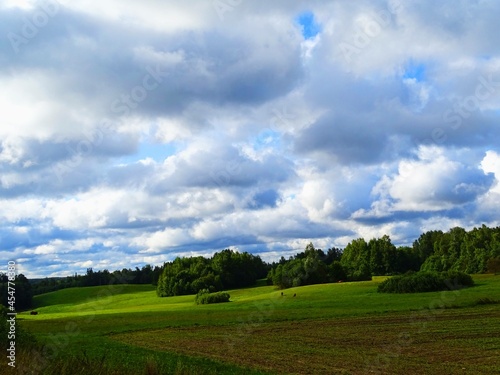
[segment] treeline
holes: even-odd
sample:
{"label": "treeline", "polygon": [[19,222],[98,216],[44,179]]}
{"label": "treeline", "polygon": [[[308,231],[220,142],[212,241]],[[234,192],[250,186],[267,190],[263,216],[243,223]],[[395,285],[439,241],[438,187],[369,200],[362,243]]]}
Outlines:
{"label": "treeline", "polygon": [[213,292],[230,289],[246,287],[254,285],[257,280],[266,276],[268,268],[259,256],[255,256],[246,252],[241,253],[227,249],[216,253],[209,259],[202,257],[178,257],[172,262],[165,263],[157,285],[157,295],[161,297],[192,294],[196,294],[203,289]]}
{"label": "treeline", "polygon": [[62,289],[74,287],[78,287],[97,286],[113,284],[149,284],[156,285],[163,267],[146,265],[141,268],[116,270],[112,272],[105,270],[94,271],[92,268],[88,268],[85,275],[75,275],[62,278],[47,278],[39,280],[32,281],[32,290],[34,295],[46,293]]}
{"label": "treeline", "polygon": [[405,246],[397,247],[393,245],[389,236],[385,235],[380,238],[374,238],[367,242],[362,238],[351,241],[346,247],[343,252],[340,262],[346,273],[349,280],[365,280],[369,278],[373,275],[391,275],[404,273],[408,271],[418,271],[423,261],[419,258],[418,253],[414,248]]}
{"label": "treeline", "polygon": [[451,228],[448,232],[436,231],[429,231],[423,234],[410,246],[395,247],[387,235],[367,241],[361,237],[350,242],[343,251],[335,248],[329,249],[326,254],[320,249],[315,249],[313,245],[309,244],[304,251],[286,260],[282,258],[279,263],[274,263],[268,275],[268,282],[281,288],[303,285],[332,282],[343,280],[353,281],[370,280],[373,275],[394,275],[403,274],[410,271],[431,271],[440,272],[453,271],[469,273],[500,272],[500,227],[491,228],[484,226],[467,231],[460,227]]}
{"label": "treeline", "polygon": [[378,239],[373,239],[368,242],[361,238],[353,241],[347,245],[342,255],[341,263],[349,277],[359,274],[384,275],[400,274],[410,271],[434,271],[438,272],[451,271],[458,271],[471,274],[488,272],[488,264],[493,265],[500,256],[500,227],[490,228],[484,225],[468,231],[460,227],[451,228],[448,232],[436,231],[429,231],[423,234],[415,241],[411,247],[406,246],[396,247],[392,244],[388,235]]}
{"label": "treeline", "polygon": [[[484,225],[479,228],[474,228],[470,232],[460,227],[455,227],[444,233],[440,231],[431,231],[424,234],[414,243],[414,246],[425,260],[420,268],[425,271],[435,271],[439,272],[451,270],[460,271],[467,273],[482,273],[488,270],[488,262],[494,265],[494,260],[500,258],[500,227],[490,228]],[[494,272],[493,269],[489,271]]]}
{"label": "treeline", "polygon": [[[95,271],[90,267],[84,275],[76,275],[63,278],[48,278],[29,282],[22,274],[17,277],[16,292],[19,309],[31,307],[31,296],[65,288],[106,285],[111,284],[151,284],[157,286],[157,295],[168,296],[187,294],[195,294],[202,289],[207,289],[211,292],[251,286],[259,279],[267,277],[268,283],[283,288],[295,286],[330,282],[368,280],[374,275],[394,275],[403,274],[409,271],[433,271],[437,272],[456,271],[468,273],[500,272],[500,227],[491,228],[484,226],[467,231],[459,226],[445,232],[432,230],[424,233],[410,246],[395,247],[387,235],[367,241],[362,238],[351,241],[345,249],[331,248],[325,252],[309,244],[304,251],[286,259],[282,257],[280,261],[267,265],[260,257],[227,249],[214,254],[210,259],[202,257],[178,258],[161,266],[147,265],[141,268],[119,270],[111,272],[107,270]],[[6,276],[0,274],[2,304],[6,305]]]}
{"label": "treeline", "polygon": [[273,264],[268,276],[268,283],[284,288],[321,283],[344,281],[354,281],[371,280],[372,275],[388,275],[404,273],[411,270],[416,271],[421,267],[418,257],[411,247],[397,247],[391,243],[390,237],[386,235],[381,238],[371,239],[368,243],[362,238],[351,241],[344,250],[333,248],[328,249],[326,253],[320,249],[316,249],[312,243],[307,245],[305,251],[289,258],[287,261],[283,257],[278,264]]}
{"label": "treeline", "polygon": [[16,311],[21,310],[29,309],[32,305],[33,291],[32,286],[27,278],[22,274],[17,275],[13,282],[13,286],[14,290],[9,291],[8,284],[8,277],[6,274],[0,273],[0,297],[1,303],[4,307],[11,306],[9,303],[9,296],[13,297],[10,301],[14,300],[15,302],[14,306]]}
{"label": "treeline", "polygon": [[340,249],[334,248],[328,249],[327,254],[320,249],[315,249],[311,242],[306,248],[304,252],[299,253],[286,260],[282,257],[279,263],[273,263],[267,277],[268,284],[272,284],[282,288],[286,288],[304,285],[332,282],[337,282],[341,280],[345,280],[347,276],[344,269],[340,263],[342,252]]}

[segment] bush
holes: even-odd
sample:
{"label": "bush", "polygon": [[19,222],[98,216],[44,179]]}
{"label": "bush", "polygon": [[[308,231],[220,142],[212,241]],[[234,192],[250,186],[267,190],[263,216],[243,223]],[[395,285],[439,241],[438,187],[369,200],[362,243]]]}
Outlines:
{"label": "bush", "polygon": [[448,288],[449,289],[460,289],[464,287],[469,287],[474,285],[474,281],[470,275],[462,272],[456,271],[451,271],[451,270],[443,273],[444,281]]}
{"label": "bush", "polygon": [[229,302],[230,296],[228,293],[224,292],[210,293],[208,289],[201,289],[197,294],[195,298],[196,305],[197,304],[207,304],[220,303]]}
{"label": "bush", "polygon": [[443,273],[420,271],[422,272],[410,273],[399,276],[392,277],[379,284],[378,288],[378,292],[387,293],[411,293],[428,292],[446,290],[452,290],[475,285],[470,275],[460,272],[455,271],[441,272]]}

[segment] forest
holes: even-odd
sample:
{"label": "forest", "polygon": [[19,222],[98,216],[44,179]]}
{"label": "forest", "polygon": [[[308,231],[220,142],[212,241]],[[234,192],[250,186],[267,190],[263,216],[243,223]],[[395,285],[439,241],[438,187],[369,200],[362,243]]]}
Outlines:
{"label": "forest", "polygon": [[[160,266],[147,265],[141,268],[119,270],[112,272],[106,270],[96,271],[89,267],[85,275],[76,275],[63,278],[48,278],[30,281],[23,275],[18,275],[16,282],[19,297],[17,309],[30,308],[32,296],[69,287],[94,286],[112,284],[152,284],[157,286],[157,294],[161,297],[189,294],[196,294],[199,290],[207,289],[211,292],[253,286],[258,279],[267,278],[267,282],[280,288],[332,282],[369,280],[374,275],[400,275],[412,271],[428,271],[441,272],[454,271],[472,274],[489,272],[500,273],[500,227],[490,228],[484,225],[468,231],[460,227],[455,227],[446,232],[435,230],[428,231],[420,235],[411,246],[395,246],[387,235],[367,241],[362,238],[354,239],[343,249],[333,247],[325,251],[315,248],[312,243],[308,244],[304,251],[286,259],[282,257],[278,262],[266,263],[258,256],[226,249],[216,253],[211,258],[197,257],[179,257]],[[0,295],[2,304],[7,305],[7,276],[0,274]]]}
{"label": "forest", "polygon": [[312,243],[307,246],[305,251],[287,260],[283,259],[277,264],[273,264],[272,268],[268,275],[268,281],[281,288],[346,280],[350,281],[369,280],[373,276],[394,275],[403,274],[410,271],[433,271],[438,272],[455,271],[470,274],[489,272],[496,273],[500,272],[500,227],[490,228],[483,226],[467,231],[460,227],[451,228],[448,232],[438,231],[429,231],[422,234],[414,241],[412,246],[403,246],[397,247],[393,245],[389,236],[385,235],[380,238],[374,238],[368,241],[362,238],[353,240],[342,250],[334,248],[330,249],[325,253],[320,249],[315,249]]}
{"label": "forest", "polygon": [[157,285],[157,293],[160,297],[191,294],[196,294],[199,290],[207,289],[211,292],[253,286],[258,279],[266,277],[268,266],[262,261],[260,257],[245,252],[241,253],[226,249],[222,251],[214,254],[213,258],[207,259],[202,257],[178,258],[171,262],[165,264],[161,275]]}

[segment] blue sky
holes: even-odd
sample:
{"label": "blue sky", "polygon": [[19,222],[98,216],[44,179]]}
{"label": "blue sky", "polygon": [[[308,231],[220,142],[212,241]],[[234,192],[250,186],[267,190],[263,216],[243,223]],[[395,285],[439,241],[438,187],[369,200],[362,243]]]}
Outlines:
{"label": "blue sky", "polygon": [[321,32],[321,28],[317,21],[316,21],[314,13],[311,11],[306,11],[299,14],[296,19],[297,23],[301,26],[302,34],[305,39],[309,39],[313,38]]}
{"label": "blue sky", "polygon": [[409,79],[414,79],[418,82],[421,82],[425,80],[426,64],[424,63],[417,63],[413,61],[411,61],[405,69],[404,78]]}
{"label": "blue sky", "polygon": [[141,161],[142,160],[151,159],[157,162],[161,162],[170,156],[175,155],[177,147],[170,143],[167,144],[154,142],[154,140],[144,140],[138,144],[137,149],[133,151],[130,155],[120,158],[119,161],[122,164],[128,164]]}
{"label": "blue sky", "polygon": [[500,2],[489,0],[477,4],[454,0],[405,2],[391,0],[327,1],[260,1],[226,2],[222,8],[209,1],[160,1],[106,0],[90,5],[84,0],[45,1],[11,0],[0,3],[0,258],[5,266],[12,259],[28,277],[61,276],[84,272],[89,267],[111,270],[162,263],[178,256],[209,255],[226,248],[249,251],[270,262],[303,250],[311,240],[318,248],[343,247],[354,238],[389,236],[396,245],[410,244],[425,230],[499,224],[500,181],[500,47],[495,36]]}

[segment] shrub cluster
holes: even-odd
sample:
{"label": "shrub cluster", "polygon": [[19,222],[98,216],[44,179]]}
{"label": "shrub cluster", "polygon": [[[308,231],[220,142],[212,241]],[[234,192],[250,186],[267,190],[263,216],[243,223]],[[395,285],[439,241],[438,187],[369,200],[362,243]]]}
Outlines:
{"label": "shrub cluster", "polygon": [[228,293],[224,292],[210,293],[209,289],[201,289],[197,294],[195,298],[196,305],[197,304],[209,304],[218,303],[229,302],[230,296]]}
{"label": "shrub cluster", "polygon": [[387,293],[410,293],[427,292],[458,289],[475,285],[470,275],[461,272],[455,271],[441,272],[443,273],[421,271],[419,272],[408,273],[404,275],[391,277],[378,285],[378,292]]}

